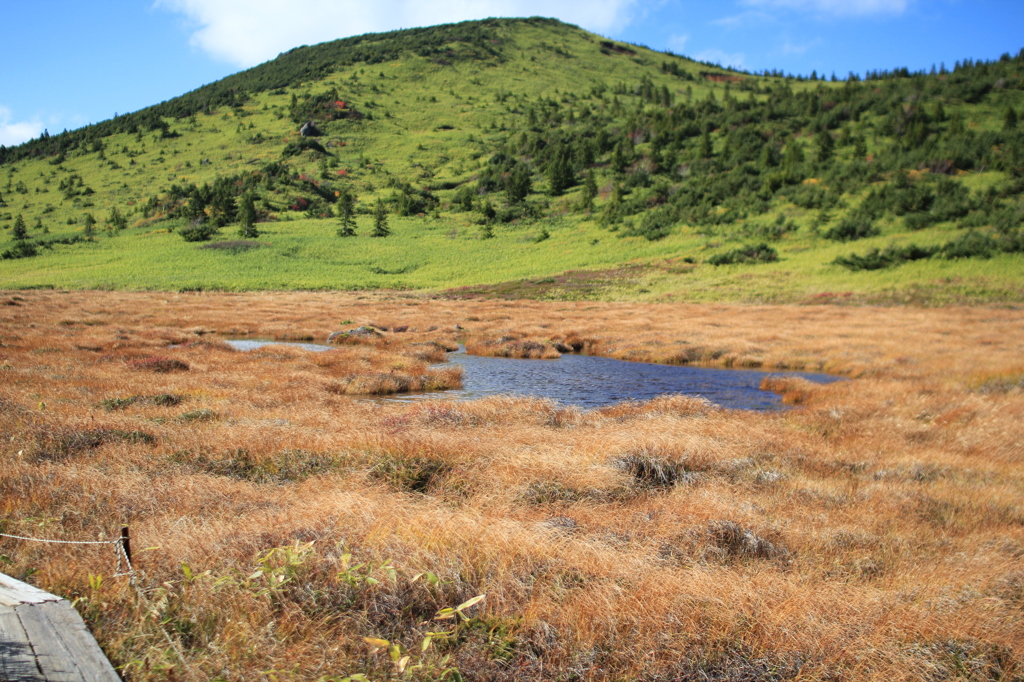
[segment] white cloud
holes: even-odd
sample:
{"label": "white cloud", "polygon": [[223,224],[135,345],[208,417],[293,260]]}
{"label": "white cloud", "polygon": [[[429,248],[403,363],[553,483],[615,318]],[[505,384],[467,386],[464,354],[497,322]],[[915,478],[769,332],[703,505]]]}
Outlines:
{"label": "white cloud", "polygon": [[686,44],[689,40],[690,35],[672,35],[669,39],[668,43],[671,50],[672,50],[678,54],[683,52]]}
{"label": "white cloud", "polygon": [[780,50],[783,55],[803,55],[807,53],[807,51],[822,44],[823,42],[820,38],[816,38],[806,43],[800,44],[789,41],[784,42]]}
{"label": "white cloud", "polygon": [[746,69],[744,53],[727,53],[721,49],[713,48],[704,50],[694,55],[693,58],[700,61],[719,64],[723,66],[738,69]]}
{"label": "white cloud", "polygon": [[191,43],[217,58],[245,67],[260,63],[298,45],[311,44],[360,34],[490,17],[534,16],[555,17],[597,32],[609,32],[629,23],[636,0],[394,0],[155,0],[155,6],[183,14],[194,23]]}
{"label": "white cloud", "polygon": [[846,17],[881,15],[898,15],[903,13],[913,0],[743,0],[743,4],[754,7],[779,8],[810,12],[818,15]]}
{"label": "white cloud", "polygon": [[762,26],[767,23],[775,23],[777,20],[771,15],[761,11],[753,10],[749,10],[736,15],[725,17],[711,21],[710,24],[720,26],[728,29],[753,26]]}
{"label": "white cloud", "polygon": [[17,145],[36,137],[43,131],[44,127],[42,123],[37,120],[29,122],[11,122],[11,111],[7,108],[0,105],[0,145],[7,146]]}

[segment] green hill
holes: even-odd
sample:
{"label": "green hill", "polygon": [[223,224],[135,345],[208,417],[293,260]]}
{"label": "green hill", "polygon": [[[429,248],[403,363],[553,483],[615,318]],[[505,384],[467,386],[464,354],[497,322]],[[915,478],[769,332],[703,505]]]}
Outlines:
{"label": "green hill", "polygon": [[[552,19],[502,19],[368,35],[292,50],[276,59],[146,110],[0,151],[0,287],[159,289],[453,289],[451,295],[717,300],[855,300],[941,302],[1011,302],[1024,300],[1024,120],[1024,53],[929,74],[900,70],[841,81],[741,73],[602,38]],[[310,120],[318,135],[302,136],[298,130]]]}

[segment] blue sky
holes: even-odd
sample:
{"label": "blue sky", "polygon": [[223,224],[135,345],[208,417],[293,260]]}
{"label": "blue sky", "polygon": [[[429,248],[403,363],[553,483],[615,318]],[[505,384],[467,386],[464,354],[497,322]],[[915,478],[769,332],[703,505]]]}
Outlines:
{"label": "blue sky", "polygon": [[157,103],[271,58],[292,47],[363,33],[492,16],[553,16],[610,37],[751,70],[778,69],[793,73],[845,73],[905,66],[915,70],[966,58],[989,59],[1024,49],[1024,3],[1020,0],[722,0],[714,3],[685,0],[229,0],[105,0],[100,4],[73,0],[1,0],[0,15],[4,27],[0,44],[0,144],[12,145],[38,135],[46,127],[52,134]]}

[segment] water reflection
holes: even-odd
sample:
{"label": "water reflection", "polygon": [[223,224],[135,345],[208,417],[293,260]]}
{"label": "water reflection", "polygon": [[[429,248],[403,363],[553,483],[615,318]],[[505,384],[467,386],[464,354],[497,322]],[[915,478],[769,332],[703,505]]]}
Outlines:
{"label": "water reflection", "polygon": [[[449,361],[464,366],[464,385],[462,389],[444,392],[460,399],[468,399],[497,394],[519,394],[553,399],[563,404],[589,408],[605,406],[628,400],[648,400],[665,394],[680,394],[701,396],[725,408],[760,410],[778,409],[782,406],[780,396],[759,389],[761,381],[772,372],[665,365],[625,361],[593,356],[565,355],[557,360],[523,360],[472,356],[461,352],[449,354]],[[795,374],[820,383],[827,383],[839,379],[829,375],[800,372]]]}
{"label": "water reflection", "polygon": [[332,350],[337,347],[322,344],[295,342],[287,342],[277,341],[270,339],[253,339],[228,339],[224,341],[237,350],[246,351],[254,350],[269,345],[281,345],[301,348],[308,351],[320,352]]}
{"label": "water reflection", "polygon": [[[499,394],[541,397],[587,409],[605,406],[629,400],[643,401],[667,394],[679,394],[701,396],[725,408],[765,411],[783,408],[779,395],[759,389],[761,381],[768,375],[799,376],[818,383],[828,383],[841,379],[833,375],[805,372],[775,372],[665,365],[625,361],[593,356],[566,355],[556,360],[526,360],[473,356],[461,351],[448,354],[449,362],[464,367],[464,388],[437,392],[400,394],[376,400],[413,401],[428,399],[466,400]],[[331,346],[306,343],[291,343],[247,339],[226,341],[238,350],[252,350],[271,343],[279,343],[315,351],[331,350]]]}

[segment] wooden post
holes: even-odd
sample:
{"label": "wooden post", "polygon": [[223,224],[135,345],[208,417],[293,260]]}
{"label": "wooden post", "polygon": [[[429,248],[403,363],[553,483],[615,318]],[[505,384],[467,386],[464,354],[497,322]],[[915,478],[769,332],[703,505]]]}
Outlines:
{"label": "wooden post", "polygon": [[129,531],[129,527],[125,526],[121,530],[121,541],[123,549],[128,565],[129,570],[133,569],[134,565],[133,565],[131,552]]}

